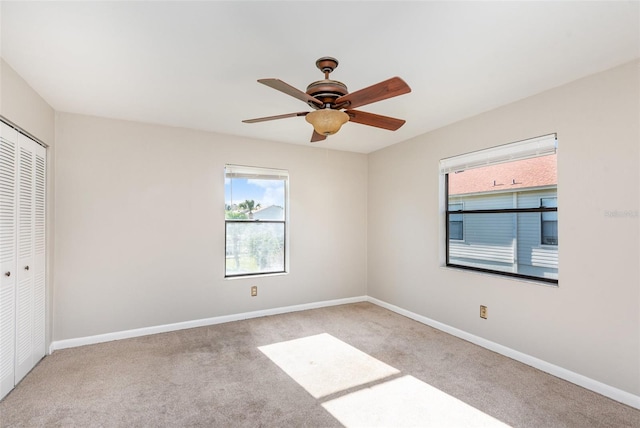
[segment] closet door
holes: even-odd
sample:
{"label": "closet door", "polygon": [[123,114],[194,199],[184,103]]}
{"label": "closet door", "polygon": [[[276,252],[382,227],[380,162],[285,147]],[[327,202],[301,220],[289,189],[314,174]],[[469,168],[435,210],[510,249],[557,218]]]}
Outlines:
{"label": "closet door", "polygon": [[45,166],[46,150],[38,144],[22,134],[18,134],[16,207],[17,211],[17,253],[16,292],[16,362],[15,383],[19,382],[35,365],[44,356],[45,346],[44,330],[45,310],[45,231],[44,213],[45,205]]}
{"label": "closet door", "polygon": [[15,322],[16,262],[16,179],[17,167],[16,163],[17,145],[17,131],[10,127],[0,122],[0,398],[6,395],[15,385]]}
{"label": "closet door", "polygon": [[45,356],[46,350],[45,324],[46,316],[45,310],[46,306],[46,223],[45,215],[46,209],[46,149],[33,141],[35,148],[34,216],[33,218],[34,226],[34,323],[33,346],[33,366]]}

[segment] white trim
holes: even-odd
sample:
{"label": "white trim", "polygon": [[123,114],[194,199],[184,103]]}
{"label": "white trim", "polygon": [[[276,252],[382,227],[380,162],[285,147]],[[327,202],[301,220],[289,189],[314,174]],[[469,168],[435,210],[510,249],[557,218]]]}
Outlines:
{"label": "white trim", "polygon": [[332,306],[363,302],[367,301],[367,296],[358,296],[354,297],[310,303],[255,311],[176,323],[115,332],[77,338],[54,341],[50,344],[49,353],[50,354],[57,350],[82,346],[161,333],[212,325],[254,318]]}
{"label": "white trim", "polygon": [[560,378],[637,409],[640,409],[640,396],[627,392],[555,365],[483,338],[448,325],[431,319],[369,296],[367,296],[367,301],[404,316],[475,344]]}

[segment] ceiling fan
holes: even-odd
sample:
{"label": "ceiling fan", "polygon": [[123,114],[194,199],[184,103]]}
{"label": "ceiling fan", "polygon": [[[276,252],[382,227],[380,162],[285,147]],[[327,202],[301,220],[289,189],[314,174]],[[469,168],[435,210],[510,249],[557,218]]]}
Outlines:
{"label": "ceiling fan", "polygon": [[394,77],[354,92],[349,93],[346,86],[341,82],[329,79],[329,75],[338,65],[338,60],[331,57],[321,57],[316,62],[316,67],[324,73],[324,79],[312,83],[308,85],[306,92],[301,91],[279,79],[259,79],[258,82],[305,102],[316,111],[308,112],[299,112],[259,118],[243,120],[244,123],[253,123],[302,116],[315,127],[310,142],[315,142],[325,140],[327,136],[337,133],[342,125],[348,121],[394,131],[398,129],[404,124],[405,120],[375,114],[352,109],[365,105],[404,94],[408,93],[412,90],[400,77]]}

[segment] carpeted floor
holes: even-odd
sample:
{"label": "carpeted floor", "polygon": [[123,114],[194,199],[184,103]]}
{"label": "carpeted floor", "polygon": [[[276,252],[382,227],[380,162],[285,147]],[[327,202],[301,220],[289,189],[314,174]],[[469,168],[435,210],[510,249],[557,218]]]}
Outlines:
{"label": "carpeted floor", "polygon": [[0,404],[0,426],[147,427],[205,426],[210,427],[323,427],[367,425],[461,426],[566,427],[640,427],[639,411],[369,303],[357,303],[229,323],[57,351],[43,360]]}

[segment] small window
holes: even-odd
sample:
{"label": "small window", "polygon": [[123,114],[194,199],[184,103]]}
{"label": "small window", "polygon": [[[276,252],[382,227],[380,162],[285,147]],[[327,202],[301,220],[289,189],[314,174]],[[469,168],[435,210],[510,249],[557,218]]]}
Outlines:
{"label": "small window", "polygon": [[455,240],[460,240],[460,241],[464,239],[463,224],[463,214],[456,214],[455,211],[463,211],[463,203],[449,203],[449,235],[450,239]]}
{"label": "small window", "polygon": [[503,275],[537,280],[558,284],[557,161],[557,143],[555,134],[487,149],[441,160],[440,165],[443,176],[446,235],[444,244],[447,266]]}
{"label": "small window", "polygon": [[[557,211],[541,212],[541,244],[546,245],[558,245],[558,230]],[[552,198],[541,198],[540,208],[557,208],[557,196]]]}
{"label": "small window", "polygon": [[233,165],[226,165],[225,173],[225,277],[233,277],[264,274],[285,273],[287,268],[286,239],[287,235],[288,171]]}

